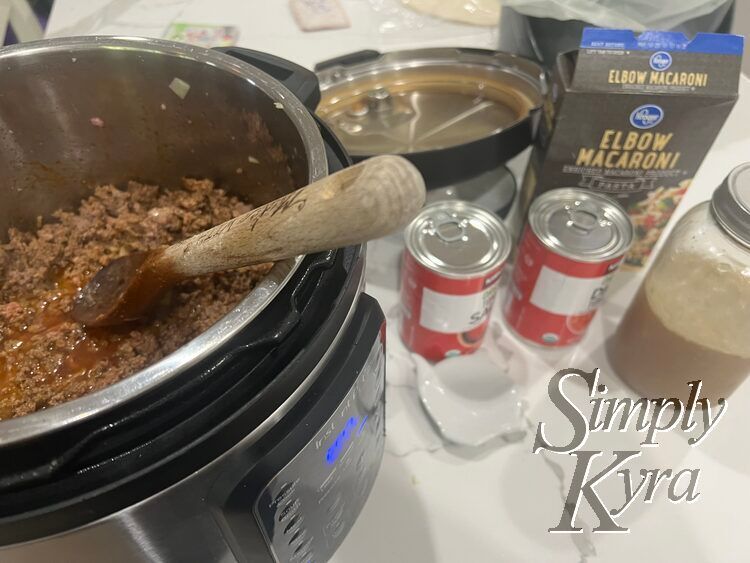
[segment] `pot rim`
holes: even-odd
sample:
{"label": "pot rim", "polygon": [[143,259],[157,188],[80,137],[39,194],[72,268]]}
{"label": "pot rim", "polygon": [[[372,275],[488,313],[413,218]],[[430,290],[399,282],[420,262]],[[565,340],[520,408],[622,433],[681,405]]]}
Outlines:
{"label": "pot rim", "polygon": [[[256,318],[283,288],[298,268],[304,256],[298,256],[275,264],[267,276],[233,309],[208,329],[159,361],[103,389],[58,405],[20,417],[0,421],[0,446],[16,444],[83,421],[105,412],[162,384],[176,374],[196,364],[216,351]],[[166,40],[125,36],[81,36],[49,39],[16,45],[0,49],[0,62],[10,57],[22,57],[27,54],[66,51],[72,53],[94,49],[111,49],[153,52],[187,59],[214,66],[246,80],[280,105],[279,109],[285,112],[300,133],[308,163],[308,184],[328,175],[328,165],[323,139],[312,115],[290,90],[269,75],[255,67],[231,56],[213,50]]]}

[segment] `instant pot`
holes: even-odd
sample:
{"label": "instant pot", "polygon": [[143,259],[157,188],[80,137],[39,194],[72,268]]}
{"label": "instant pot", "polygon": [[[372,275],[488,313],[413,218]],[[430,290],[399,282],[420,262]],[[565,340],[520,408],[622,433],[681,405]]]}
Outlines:
{"label": "instant pot", "polygon": [[[217,324],[163,360],[99,392],[23,417],[0,422],[0,560],[93,562],[174,561],[326,561],[341,543],[367,500],[382,458],[384,441],[384,316],[376,301],[363,292],[364,248],[357,245],[277,263],[267,278]],[[175,186],[182,176],[211,178],[228,191],[257,206],[350,164],[348,156],[331,132],[311,114],[320,99],[315,75],[291,63],[244,49],[209,50],[158,40],[103,37],[53,39],[0,50],[0,167],[5,174],[0,189],[0,234],[10,227],[33,229],[37,218],[61,208],[72,208],[101,183],[122,184],[130,179]],[[271,136],[249,129],[247,115],[258,114]]]}

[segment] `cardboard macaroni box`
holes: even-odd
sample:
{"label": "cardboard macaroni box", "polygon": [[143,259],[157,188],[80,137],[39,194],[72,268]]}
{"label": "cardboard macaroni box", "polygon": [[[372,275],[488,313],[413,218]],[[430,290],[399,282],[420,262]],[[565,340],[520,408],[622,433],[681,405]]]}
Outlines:
{"label": "cardboard macaroni box", "polygon": [[632,266],[644,266],[661,233],[691,182],[737,99],[743,44],[742,36],[701,33],[689,40],[681,33],[648,31],[637,36],[633,31],[586,28],[583,33],[580,51],[561,54],[557,60],[551,98],[540,136],[531,158],[522,189],[523,209],[538,194],[558,187],[579,187],[605,193],[617,200],[629,213],[636,231],[636,240],[624,262]]}

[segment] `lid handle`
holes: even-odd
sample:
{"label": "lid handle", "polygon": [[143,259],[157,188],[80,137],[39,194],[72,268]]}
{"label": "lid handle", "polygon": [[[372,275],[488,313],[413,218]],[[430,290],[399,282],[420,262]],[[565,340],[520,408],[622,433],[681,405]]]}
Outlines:
{"label": "lid handle", "polygon": [[355,64],[367,62],[375,59],[381,56],[381,53],[375,50],[361,50],[336,57],[319,62],[314,67],[314,72],[319,72],[335,66],[347,66]]}

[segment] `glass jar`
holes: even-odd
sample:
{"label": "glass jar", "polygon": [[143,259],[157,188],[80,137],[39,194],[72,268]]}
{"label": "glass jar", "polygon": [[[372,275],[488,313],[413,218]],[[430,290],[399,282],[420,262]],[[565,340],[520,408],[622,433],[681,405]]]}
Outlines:
{"label": "glass jar", "polygon": [[610,362],[617,374],[643,397],[685,397],[689,393],[688,382],[699,380],[704,383],[700,394],[715,401],[732,393],[750,372],[750,163],[735,168],[713,195],[711,201],[696,205],[677,223],[607,347]]}

